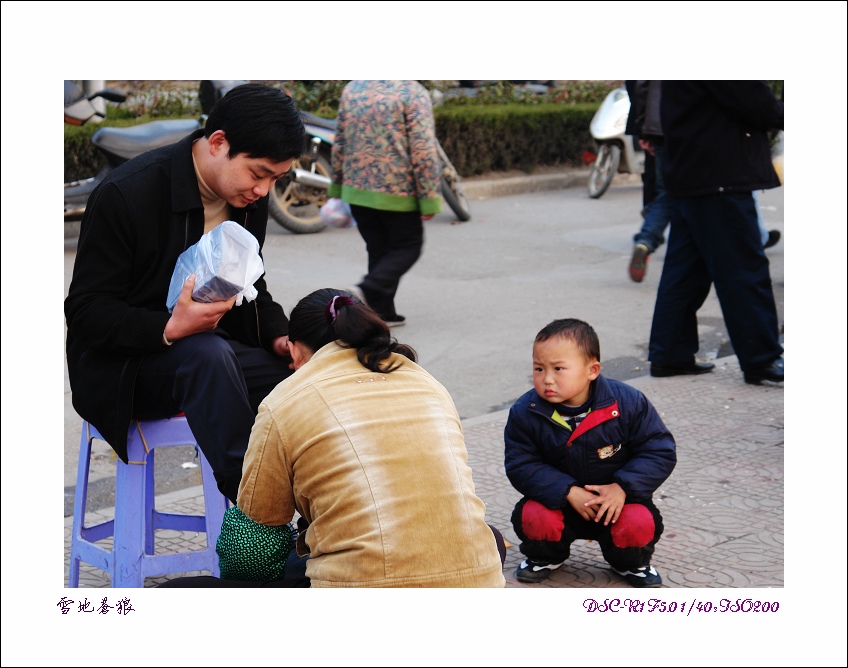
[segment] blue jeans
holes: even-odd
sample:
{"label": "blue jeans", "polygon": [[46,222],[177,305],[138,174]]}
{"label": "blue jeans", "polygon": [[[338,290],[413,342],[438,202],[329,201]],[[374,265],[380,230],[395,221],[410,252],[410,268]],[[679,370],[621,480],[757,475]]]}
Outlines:
{"label": "blue jeans", "polygon": [[671,201],[666,192],[662,172],[662,146],[655,144],[654,155],[656,196],[649,206],[647,214],[639,231],[633,238],[635,244],[643,244],[648,247],[649,252],[652,253],[665,242],[664,233],[671,220]]}
{"label": "blue jeans", "polygon": [[767,243],[769,236],[768,230],[765,228],[764,223],[758,201],[758,197],[756,191],[752,191],[756,212],[759,231],[763,245]]}

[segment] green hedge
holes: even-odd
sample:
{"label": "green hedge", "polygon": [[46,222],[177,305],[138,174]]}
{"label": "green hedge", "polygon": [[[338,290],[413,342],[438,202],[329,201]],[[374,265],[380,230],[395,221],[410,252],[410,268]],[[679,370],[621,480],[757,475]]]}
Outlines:
{"label": "green hedge", "polygon": [[445,151],[461,176],[470,176],[492,171],[503,171],[519,169],[529,173],[538,165],[579,165],[583,151],[594,146],[589,130],[590,121],[598,107],[597,103],[570,106],[550,103],[538,105],[517,104],[441,107],[435,109],[436,133]]}
{"label": "green hedge", "polygon": [[64,177],[67,182],[95,175],[105,161],[98,153],[97,149],[90,141],[91,135],[99,128],[101,124],[93,124],[81,126],[71,126],[65,123],[64,130]]}

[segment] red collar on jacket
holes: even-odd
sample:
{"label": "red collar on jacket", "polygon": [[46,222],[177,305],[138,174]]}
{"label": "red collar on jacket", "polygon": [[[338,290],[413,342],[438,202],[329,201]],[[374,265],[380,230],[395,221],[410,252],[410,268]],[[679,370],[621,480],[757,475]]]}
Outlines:
{"label": "red collar on jacket", "polygon": [[567,443],[571,443],[574,439],[600,424],[609,420],[618,418],[620,414],[617,401],[614,401],[611,405],[593,410],[579,423],[577,427],[571,434]]}

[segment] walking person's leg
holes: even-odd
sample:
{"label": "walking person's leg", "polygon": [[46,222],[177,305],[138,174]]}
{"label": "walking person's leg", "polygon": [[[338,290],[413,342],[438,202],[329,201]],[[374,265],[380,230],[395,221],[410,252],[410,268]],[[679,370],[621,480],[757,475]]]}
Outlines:
{"label": "walking person's leg", "polygon": [[754,201],[757,217],[757,221],[764,250],[773,246],[780,240],[781,234],[779,230],[767,230],[764,223],[758,197],[756,190],[751,192]]}
{"label": "walking person's leg", "polygon": [[692,228],[713,281],[731,343],[743,372],[754,372],[770,365],[781,357],[783,349],[779,341],[778,319],[768,261],[761,240],[754,199],[750,193],[733,193],[689,200],[684,204],[688,217],[699,221]]}
{"label": "walking person's leg", "polygon": [[[399,319],[395,306],[394,299],[402,276],[413,266],[420,256],[423,248],[423,225],[419,212],[401,212],[383,211],[352,205],[352,211],[369,252],[369,271],[359,286],[363,293],[368,304],[384,319],[391,322]],[[372,258],[372,247],[375,251]]]}
{"label": "walking person's leg", "polygon": [[646,216],[639,231],[634,235],[634,249],[629,268],[629,274],[632,280],[639,283],[643,280],[647,268],[648,258],[661,245],[665,242],[665,231],[671,220],[671,200],[666,194],[662,172],[662,147],[658,145],[654,149],[655,155],[653,160],[656,172],[655,181],[657,194],[647,211]]}
{"label": "walking person's leg", "polygon": [[678,375],[667,371],[674,370],[692,373],[702,373],[710,368],[695,366],[695,355],[699,348],[697,313],[708,295],[711,287],[711,277],[691,230],[692,223],[683,214],[680,204],[683,200],[674,199],[673,203],[671,229],[662,273],[655,303],[649,346],[649,357],[652,375]]}

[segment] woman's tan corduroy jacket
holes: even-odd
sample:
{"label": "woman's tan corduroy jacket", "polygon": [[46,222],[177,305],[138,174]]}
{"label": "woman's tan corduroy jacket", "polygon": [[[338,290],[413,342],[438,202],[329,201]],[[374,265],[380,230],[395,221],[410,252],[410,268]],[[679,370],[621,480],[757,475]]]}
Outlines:
{"label": "woman's tan corduroy jacket", "polygon": [[484,520],[485,504],[476,496],[458,414],[448,391],[421,367],[402,356],[393,355],[390,362],[402,366],[389,374],[373,373],[358,362],[356,351],[331,343],[316,351],[311,360],[273,390],[260,407],[247,451],[237,505],[253,520],[268,525],[283,525],[292,519],[296,510],[310,523],[304,537],[310,553],[306,571],[313,587],[503,587],[505,582],[494,536]]}

